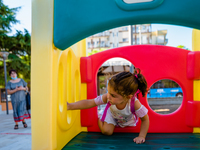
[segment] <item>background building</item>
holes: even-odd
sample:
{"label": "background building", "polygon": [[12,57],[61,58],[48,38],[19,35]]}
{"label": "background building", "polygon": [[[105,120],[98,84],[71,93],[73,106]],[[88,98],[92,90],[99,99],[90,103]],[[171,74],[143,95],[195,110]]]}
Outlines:
{"label": "background building", "polygon": [[[87,45],[87,54],[90,54],[109,49],[113,48],[126,46],[131,45],[151,44],[160,45],[166,45],[168,40],[166,39],[167,31],[168,30],[162,30],[152,31],[152,29],[151,24],[144,24],[140,25],[132,25],[120,27],[104,31],[105,32],[98,33],[89,37],[86,39]],[[98,72],[97,76],[97,80],[98,92],[97,90],[98,95],[102,94],[106,92],[107,83],[107,79],[114,75],[114,74],[118,73],[122,71],[133,71],[134,67],[129,61],[121,58],[112,58],[103,63]],[[100,106],[99,109],[101,109]]]}
{"label": "background building", "polygon": [[143,24],[141,25],[132,25],[120,27],[104,31],[105,32],[98,33],[89,37],[86,39],[87,45],[87,53],[92,52],[92,50],[105,50],[107,49],[119,47],[131,45],[147,44],[166,45],[168,40],[166,39],[167,31],[168,30],[162,30],[152,31],[151,24]]}

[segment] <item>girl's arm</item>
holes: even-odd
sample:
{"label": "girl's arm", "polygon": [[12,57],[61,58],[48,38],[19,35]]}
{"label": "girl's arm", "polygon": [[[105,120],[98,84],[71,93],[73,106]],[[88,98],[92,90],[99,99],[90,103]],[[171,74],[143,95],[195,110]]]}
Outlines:
{"label": "girl's arm", "polygon": [[97,106],[95,102],[94,103],[94,99],[90,99],[92,100],[83,100],[73,103],[68,103],[67,101],[67,110],[73,110],[86,109],[91,108]]}
{"label": "girl's arm", "polygon": [[[145,140],[149,127],[149,118],[147,113],[144,117],[140,118],[141,120],[141,125],[140,130],[139,137],[144,137]],[[143,142],[145,142],[144,140]]]}
{"label": "girl's arm", "polygon": [[[141,126],[139,136],[133,139],[133,141],[137,143],[138,144],[144,143],[145,141],[146,136],[149,128],[149,118],[147,113],[146,115],[140,118],[141,120]],[[141,104],[138,99],[136,102],[135,100],[135,109],[136,111],[141,108]]]}
{"label": "girl's arm", "polygon": [[[96,104],[94,99],[89,99],[91,100],[83,100],[73,103],[68,103],[67,101],[67,109],[69,110],[73,110],[86,109],[91,108],[97,106],[97,104]],[[105,101],[107,101],[107,94],[103,94],[105,95],[102,95],[102,99],[105,104]]]}

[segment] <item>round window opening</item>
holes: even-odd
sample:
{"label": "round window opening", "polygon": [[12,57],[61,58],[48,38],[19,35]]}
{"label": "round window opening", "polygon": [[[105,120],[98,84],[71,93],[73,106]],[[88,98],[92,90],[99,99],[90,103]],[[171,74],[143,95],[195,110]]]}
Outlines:
{"label": "round window opening", "polygon": [[183,97],[183,92],[180,86],[174,81],[166,79],[162,80],[160,80],[154,83],[150,88],[147,95],[148,103],[152,110],[160,114],[168,114],[172,113],[178,109],[182,103]]}
{"label": "round window opening", "polygon": [[[97,76],[97,93],[98,95],[102,95],[106,93],[107,93],[108,79],[117,74],[124,71],[128,71],[133,72],[135,67],[134,66],[131,62],[123,58],[116,57],[114,58],[108,59],[108,60],[104,62],[100,68],[99,68]],[[98,111],[104,111],[106,104],[104,105],[99,105],[98,107]]]}

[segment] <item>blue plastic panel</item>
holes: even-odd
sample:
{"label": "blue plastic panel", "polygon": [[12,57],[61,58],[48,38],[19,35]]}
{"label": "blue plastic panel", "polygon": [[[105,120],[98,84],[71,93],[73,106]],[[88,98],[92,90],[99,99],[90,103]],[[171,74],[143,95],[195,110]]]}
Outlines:
{"label": "blue plastic panel", "polygon": [[[119,7],[119,4],[116,3],[121,0],[54,0],[54,45],[58,48],[62,50],[67,48],[77,42],[89,36],[102,31],[121,26],[128,25],[140,24],[149,23],[158,23],[180,25],[200,29],[200,0],[166,0],[160,1],[154,0],[153,3],[160,2],[159,5],[150,8],[145,2],[139,5],[143,7],[138,10],[125,10]],[[130,8],[126,5],[130,5],[132,9],[134,5],[138,5],[138,3],[134,4],[129,4],[125,3],[127,9]],[[147,2],[150,4],[153,2]],[[123,1],[119,2],[122,3]]]}

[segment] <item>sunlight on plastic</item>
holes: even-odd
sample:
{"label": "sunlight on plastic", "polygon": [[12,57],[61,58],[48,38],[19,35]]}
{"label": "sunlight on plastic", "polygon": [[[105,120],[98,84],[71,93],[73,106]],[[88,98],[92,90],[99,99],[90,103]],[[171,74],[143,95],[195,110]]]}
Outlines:
{"label": "sunlight on plastic", "polygon": [[156,109],[153,111],[157,112],[170,111],[170,109]]}
{"label": "sunlight on plastic", "polygon": [[124,2],[128,4],[139,3],[150,2],[154,0],[123,0]]}

